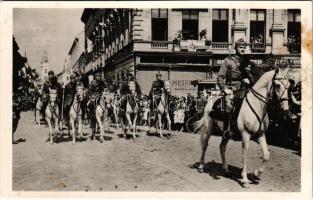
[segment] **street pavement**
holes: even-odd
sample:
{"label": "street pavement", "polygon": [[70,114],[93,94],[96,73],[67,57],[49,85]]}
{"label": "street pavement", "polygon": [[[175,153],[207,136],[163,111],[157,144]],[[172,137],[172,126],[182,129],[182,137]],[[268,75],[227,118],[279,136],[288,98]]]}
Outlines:
{"label": "street pavement", "polygon": [[[21,113],[21,119],[15,135],[16,140],[22,138],[26,140],[13,145],[13,191],[162,191],[166,192],[179,191],[200,191],[204,192],[217,191],[241,192],[243,191],[300,192],[301,179],[300,172],[301,157],[294,151],[269,145],[271,157],[266,170],[259,181],[252,181],[249,188],[242,188],[240,184],[241,162],[241,143],[231,141],[228,145],[226,154],[231,172],[231,176],[224,176],[221,169],[221,161],[218,148],[221,138],[216,136],[211,137],[205,160],[205,173],[199,173],[196,168],[198,164],[201,152],[199,135],[180,132],[173,132],[171,138],[160,138],[155,135],[148,135],[143,131],[138,132],[136,140],[128,139],[119,136],[123,132],[112,127],[111,132],[106,134],[108,139],[102,143],[96,140],[80,141],[73,146],[72,142],[65,141],[51,145],[48,141],[48,128],[43,125],[35,125],[32,112]],[[251,141],[248,160],[248,169],[250,173],[261,164],[262,158],[261,150],[255,142]],[[83,131],[86,135],[92,131],[86,125]]]}

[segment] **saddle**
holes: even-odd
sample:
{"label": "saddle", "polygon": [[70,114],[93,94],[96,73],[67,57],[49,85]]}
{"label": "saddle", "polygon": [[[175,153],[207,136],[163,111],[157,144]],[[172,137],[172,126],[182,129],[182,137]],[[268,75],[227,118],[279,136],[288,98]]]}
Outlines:
{"label": "saddle", "polygon": [[236,141],[242,140],[241,139],[241,135],[238,129],[237,124],[237,120],[244,98],[241,98],[243,97],[239,95],[234,97],[233,102],[233,107],[231,111],[226,113],[225,108],[225,98],[224,96],[218,99],[213,105],[212,111],[209,114],[210,117],[217,120],[225,122],[224,123],[224,128],[230,127],[229,128],[232,134],[232,139]]}

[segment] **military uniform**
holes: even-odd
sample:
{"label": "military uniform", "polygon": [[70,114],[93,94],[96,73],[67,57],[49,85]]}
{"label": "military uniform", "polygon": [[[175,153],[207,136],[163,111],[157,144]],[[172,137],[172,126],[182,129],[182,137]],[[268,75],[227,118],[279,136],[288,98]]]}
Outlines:
{"label": "military uniform", "polygon": [[130,77],[132,78],[129,78],[129,80],[123,82],[120,89],[120,94],[122,98],[121,101],[121,106],[122,110],[126,110],[126,104],[127,102],[125,96],[129,94],[130,94],[129,83],[129,81],[133,81],[135,82],[136,92],[137,96],[140,96],[142,93],[140,85],[138,83],[134,77]]}
{"label": "military uniform", "polygon": [[68,116],[69,110],[71,105],[72,105],[74,97],[75,96],[77,83],[76,80],[72,80],[65,86],[64,91],[64,117],[67,118]]}
{"label": "military uniform", "polygon": [[152,99],[152,95],[160,95],[162,94],[162,90],[164,87],[164,81],[162,80],[156,80],[154,81],[153,81],[151,89],[149,95],[150,99]]}
{"label": "military uniform", "polygon": [[43,99],[43,114],[45,110],[49,100],[49,97],[50,89],[55,89],[57,92],[57,103],[60,110],[61,104],[61,100],[63,92],[62,86],[58,83],[56,77],[54,77],[46,82],[45,82],[42,89]]}
{"label": "military uniform", "polygon": [[[234,109],[229,113],[223,112],[224,101],[220,100],[216,101],[210,114],[210,116],[224,121],[224,130],[228,129],[230,118],[236,119],[239,113],[242,102],[248,89],[252,87],[259,78],[260,77],[260,73],[255,63],[251,62],[248,56],[244,55],[240,55],[236,54],[225,58],[221,65],[221,67],[218,73],[217,83],[222,92],[228,87],[231,86],[234,93],[234,97],[233,101]],[[243,39],[239,39],[236,43],[236,51],[237,49],[237,45],[243,47],[247,46]],[[229,131],[227,131],[228,136],[226,137],[231,137]]]}

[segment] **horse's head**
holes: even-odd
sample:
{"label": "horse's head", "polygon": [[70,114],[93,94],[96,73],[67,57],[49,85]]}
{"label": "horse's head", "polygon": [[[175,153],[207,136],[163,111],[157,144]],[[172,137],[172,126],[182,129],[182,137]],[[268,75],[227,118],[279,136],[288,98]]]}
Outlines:
{"label": "horse's head", "polygon": [[286,112],[289,110],[288,97],[288,89],[290,85],[289,78],[289,68],[277,68],[274,75],[272,83],[273,93],[272,95],[273,99],[278,101],[283,111]]}
{"label": "horse's head", "polygon": [[131,94],[135,94],[136,92],[136,86],[135,81],[129,81],[128,86]]}
{"label": "horse's head", "polygon": [[57,90],[55,89],[49,89],[49,100],[51,104],[54,104],[56,102],[57,96]]}
{"label": "horse's head", "polygon": [[79,86],[76,87],[76,96],[78,101],[82,101],[84,98],[84,93],[85,95],[84,91],[84,87],[79,85]]}
{"label": "horse's head", "polygon": [[164,81],[164,88],[165,92],[169,93],[171,89],[170,81],[169,80],[165,80],[167,81]]}

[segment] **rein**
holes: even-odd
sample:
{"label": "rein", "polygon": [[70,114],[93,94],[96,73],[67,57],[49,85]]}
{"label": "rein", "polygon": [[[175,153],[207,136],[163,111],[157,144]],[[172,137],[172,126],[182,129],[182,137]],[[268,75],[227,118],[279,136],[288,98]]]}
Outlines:
{"label": "rein", "polygon": [[[79,113],[81,109],[80,110],[81,107],[80,106],[81,102],[79,101],[77,101],[77,95],[75,95],[75,96],[74,100],[75,98],[73,105],[72,104],[73,109],[76,113],[76,114],[80,115],[82,114],[77,114]],[[77,103],[77,108],[75,109],[74,103]]]}
{"label": "rein", "polygon": [[[249,107],[256,117],[259,123],[259,127],[257,133],[259,133],[261,129],[262,125],[263,122],[267,114],[267,112],[266,110],[263,114],[262,117],[259,116],[251,104],[248,99],[248,96],[246,96],[245,99]],[[272,98],[270,97],[269,99],[256,91],[255,89],[251,88],[249,91],[252,95],[260,101],[264,103],[267,111],[267,105]],[[269,93],[271,93],[273,88],[274,82],[275,80],[279,80],[285,87],[285,89],[278,100],[279,104],[280,103],[284,101],[289,100],[288,98],[282,98],[282,97],[287,90],[288,88],[282,81],[281,82],[282,78],[278,79],[277,77],[276,79],[277,72],[277,70],[273,76],[272,83]]]}

